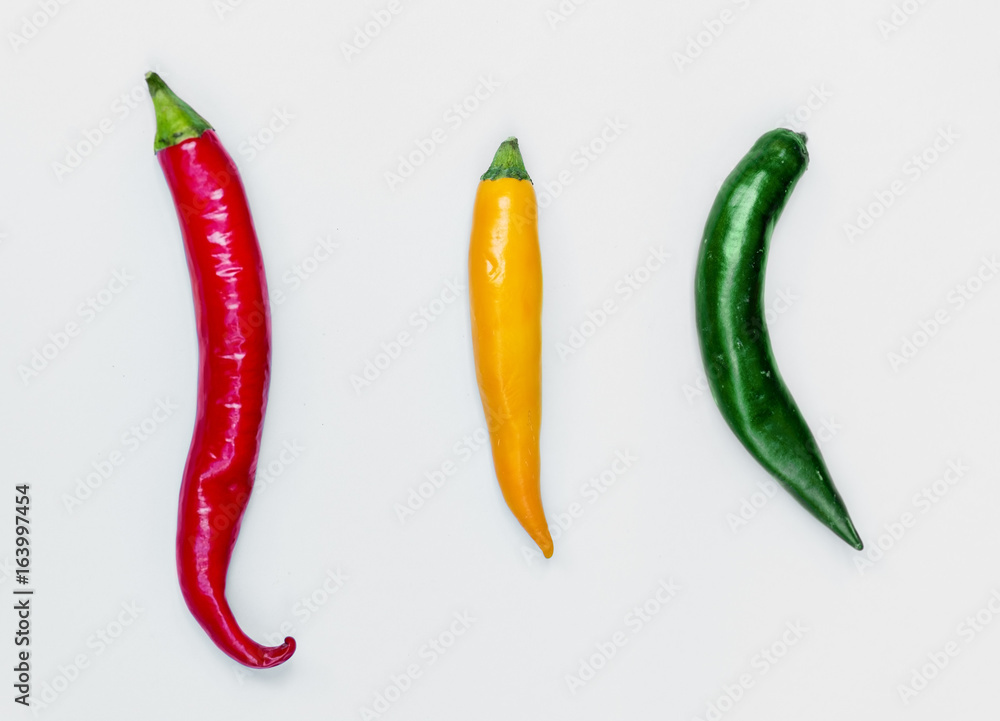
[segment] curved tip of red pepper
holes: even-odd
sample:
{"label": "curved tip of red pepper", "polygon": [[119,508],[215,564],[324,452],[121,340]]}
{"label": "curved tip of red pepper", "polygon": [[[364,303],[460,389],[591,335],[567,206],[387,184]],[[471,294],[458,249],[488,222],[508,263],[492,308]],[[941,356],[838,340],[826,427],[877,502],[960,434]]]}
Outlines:
{"label": "curved tip of red pepper", "polygon": [[259,669],[273,668],[284,663],[296,652],[296,641],[291,637],[286,637],[283,643],[277,646],[265,646],[254,641],[245,634],[235,621],[225,600],[217,607],[220,613],[210,614],[204,612],[204,608],[195,606],[192,610],[196,618],[220,650],[237,662],[250,668]]}
{"label": "curved tip of red pepper", "polygon": [[286,662],[294,653],[296,649],[296,641],[290,637],[286,637],[281,645],[272,647],[263,646],[252,642],[235,647],[223,644],[216,640],[220,648],[236,661],[250,668],[261,669],[273,668]]}
{"label": "curved tip of red pepper", "polygon": [[282,645],[274,647],[261,647],[260,659],[256,659],[257,663],[249,664],[257,668],[271,668],[280,665],[289,659],[294,653],[296,649],[296,641],[291,637],[286,637]]}
{"label": "curved tip of red pepper", "polygon": [[[236,620],[225,596],[225,575],[199,574],[198,559],[191,552],[191,545],[185,542],[178,542],[178,578],[185,601],[194,618],[220,650],[232,659],[245,666],[257,669],[271,668],[286,662],[296,651],[296,642],[292,637],[286,637],[281,645],[265,646],[255,641],[245,633]],[[186,538],[184,526],[179,529],[179,538]],[[228,540],[229,548],[233,543]]]}

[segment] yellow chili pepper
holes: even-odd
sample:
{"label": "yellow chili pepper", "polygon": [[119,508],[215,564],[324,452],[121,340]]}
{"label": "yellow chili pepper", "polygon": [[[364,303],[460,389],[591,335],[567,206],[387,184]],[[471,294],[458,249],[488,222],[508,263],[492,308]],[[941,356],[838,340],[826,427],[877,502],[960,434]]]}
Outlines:
{"label": "yellow chili pepper", "polygon": [[483,175],[476,196],[469,254],[469,283],[473,347],[479,389],[489,429],[495,470],[505,501],[526,532],[533,538],[546,558],[552,557],[553,545],[542,506],[540,486],[539,434],[541,421],[541,325],[542,283],[541,260],[537,229],[537,207],[533,185],[525,169],[516,138],[510,138],[501,144],[488,171]]}

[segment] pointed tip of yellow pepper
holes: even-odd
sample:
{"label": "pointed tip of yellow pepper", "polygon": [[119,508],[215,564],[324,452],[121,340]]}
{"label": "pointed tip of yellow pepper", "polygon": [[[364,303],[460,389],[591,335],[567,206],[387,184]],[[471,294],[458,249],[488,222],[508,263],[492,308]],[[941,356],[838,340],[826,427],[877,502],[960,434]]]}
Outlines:
{"label": "pointed tip of yellow pepper", "polygon": [[543,521],[541,527],[528,528],[522,520],[522,525],[539,548],[546,559],[551,558],[554,550],[554,545],[547,524]]}
{"label": "pointed tip of yellow pepper", "polygon": [[535,539],[545,558],[547,559],[552,557],[554,549],[552,540],[548,532],[546,530],[544,540]]}

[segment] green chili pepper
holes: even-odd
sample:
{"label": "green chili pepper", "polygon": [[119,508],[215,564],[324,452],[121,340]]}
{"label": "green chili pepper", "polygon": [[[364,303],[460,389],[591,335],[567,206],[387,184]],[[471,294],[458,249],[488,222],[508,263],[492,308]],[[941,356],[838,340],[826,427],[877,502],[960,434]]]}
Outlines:
{"label": "green chili pepper", "polygon": [[702,355],[713,397],[731,429],[755,459],[781,483],[807,510],[853,547],[861,551],[863,546],[842,500],[834,486],[814,438],[779,373],[773,357],[765,319],[763,288],[770,235],[787,199],[808,164],[805,135],[779,128],[762,136],[724,182],[708,217],[698,260],[695,282],[696,319]]}

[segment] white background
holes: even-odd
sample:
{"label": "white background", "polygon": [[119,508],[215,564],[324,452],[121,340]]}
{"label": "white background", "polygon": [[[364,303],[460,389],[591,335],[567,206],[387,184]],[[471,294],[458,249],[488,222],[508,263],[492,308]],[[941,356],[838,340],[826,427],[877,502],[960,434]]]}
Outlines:
{"label": "white background", "polygon": [[[0,593],[11,600],[14,485],[32,483],[33,696],[52,701],[38,715],[54,719],[358,719],[410,664],[421,673],[378,719],[699,719],[744,674],[750,681],[724,719],[985,719],[998,704],[1000,620],[972,634],[963,619],[984,610],[999,582],[999,280],[987,280],[961,308],[950,294],[1000,249],[996,219],[1000,133],[995,2],[906,2],[905,24],[885,0],[655,2],[592,0],[554,21],[559,3],[402,0],[389,24],[348,60],[342,47],[387,4],[242,1],[224,11],[210,0],[68,2],[32,34],[39,1],[6,0],[0,21],[0,234],[0,435],[4,445]],[[142,75],[151,67],[213,124],[240,168],[252,205],[273,297],[273,379],[260,459],[281,473],[257,482],[229,574],[229,597],[243,627],[258,640],[289,625],[300,650],[278,670],[246,672],[214,647],[183,606],[174,571],[175,508],[195,410],[197,351],[188,277],[176,217],[152,148],[154,122]],[[734,531],[733,521],[767,477],[734,439],[705,391],[693,323],[692,278],[700,233],[719,184],[759,135],[781,123],[808,132],[811,161],[774,234],[767,284],[773,346],[786,380],[814,430],[867,549],[853,552],[781,491]],[[465,293],[423,330],[410,321],[454,279],[463,284],[473,197],[498,142],[516,134],[539,192],[566,170],[572,182],[539,213],[545,279],[543,496],[551,526],[576,502],[580,510],[548,561],[525,557],[531,543],[503,504],[486,447],[462,456],[455,447],[484,423],[473,371]],[[0,616],[0,717],[30,717],[13,703],[14,614],[4,599]],[[359,395],[350,382],[402,330],[414,342]],[[394,508],[447,460],[458,470],[405,522]],[[447,137],[403,184],[390,188],[385,176],[438,127]],[[920,693],[904,701],[899,687],[951,641],[958,652]],[[585,685],[571,690],[567,678],[618,631],[628,640]],[[652,245],[672,258],[627,300],[614,288],[646,259]],[[558,348],[609,297],[619,309],[571,356]],[[904,190],[853,243],[844,228],[898,180]],[[35,377],[18,372],[70,321],[81,330]],[[638,459],[592,504],[580,490],[609,467],[619,450]],[[652,597],[663,579],[681,590],[638,630],[626,615]],[[311,256],[323,236],[339,246],[296,290],[284,275]],[[585,170],[577,150],[597,139],[609,118],[627,127]],[[122,440],[161,400],[177,407],[141,444]],[[476,619],[441,657],[420,649],[447,630],[456,612]],[[500,85],[457,125],[445,115],[475,90],[481,76]],[[125,460],[80,503],[78,482],[116,450]],[[97,314],[79,311],[122,270],[134,279]],[[102,141],[69,173],[56,167],[103,122]],[[919,325],[943,309],[947,322],[928,340]],[[923,346],[905,362],[891,362],[907,337]],[[915,520],[899,539],[886,534],[906,512]],[[807,630],[788,648],[782,630],[796,621]],[[277,134],[263,132],[277,112],[293,116]],[[281,448],[292,441],[305,450],[281,467]],[[329,571],[347,578],[331,596],[322,587]],[[967,467],[952,486],[942,481],[950,462]],[[935,160],[917,174],[911,158],[926,151]],[[772,644],[783,657],[773,666],[757,654]],[[271,141],[251,154],[248,137]]]}

